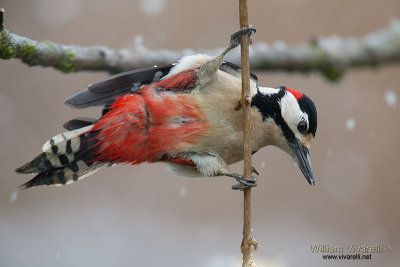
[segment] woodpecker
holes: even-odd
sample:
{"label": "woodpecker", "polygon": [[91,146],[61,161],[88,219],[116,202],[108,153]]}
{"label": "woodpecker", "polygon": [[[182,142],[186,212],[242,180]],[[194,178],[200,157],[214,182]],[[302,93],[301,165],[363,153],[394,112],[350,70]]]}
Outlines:
{"label": "woodpecker", "polygon": [[[28,188],[44,185],[63,185],[72,183],[94,173],[102,167],[122,163],[134,165],[144,163],[164,162],[169,164],[173,173],[188,177],[203,177],[226,176],[235,178],[240,184],[232,188],[241,189],[258,185],[256,177],[246,178],[239,174],[230,171],[228,166],[243,159],[243,129],[242,112],[236,108],[241,95],[241,70],[239,66],[222,60],[227,53],[240,44],[240,35],[250,35],[256,30],[250,27],[241,29],[232,35],[228,46],[222,53],[214,57],[202,54],[183,57],[179,63],[122,73],[91,85],[75,93],[66,100],[65,107],[77,109],[95,106],[103,108],[101,117],[97,119],[79,118],[69,121],[63,125],[68,131],[55,136],[46,142],[42,148],[43,152],[28,163],[17,169],[17,173],[35,173],[35,177],[19,188]],[[308,150],[315,136],[317,127],[317,114],[315,106],[311,99],[297,91],[286,87],[275,88],[258,86],[258,78],[251,73],[250,89],[251,105],[252,149],[254,153],[265,146],[274,145],[286,152],[295,160],[310,185],[314,185],[314,179]]]}

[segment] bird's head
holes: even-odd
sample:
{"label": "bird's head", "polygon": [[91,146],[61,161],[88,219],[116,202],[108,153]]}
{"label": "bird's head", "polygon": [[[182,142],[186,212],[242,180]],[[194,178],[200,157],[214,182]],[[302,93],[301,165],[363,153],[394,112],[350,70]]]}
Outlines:
{"label": "bird's head", "polygon": [[288,153],[296,162],[310,185],[314,185],[314,178],[309,153],[310,146],[315,136],[317,127],[317,112],[314,104],[312,100],[299,92],[289,88],[283,87],[277,88],[259,87],[257,93],[252,100],[252,105],[258,108],[262,115],[264,121],[272,122],[276,129],[272,137],[271,143]]}

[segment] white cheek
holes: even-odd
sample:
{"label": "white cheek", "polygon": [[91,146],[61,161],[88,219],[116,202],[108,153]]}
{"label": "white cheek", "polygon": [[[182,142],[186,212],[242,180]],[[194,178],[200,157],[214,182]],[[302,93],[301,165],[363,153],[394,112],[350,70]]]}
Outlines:
{"label": "white cheek", "polygon": [[298,132],[297,127],[298,122],[302,119],[304,119],[307,123],[309,126],[308,115],[302,111],[301,110],[299,105],[295,97],[290,93],[286,93],[286,95],[281,99],[280,103],[281,109],[281,113],[283,118],[294,133],[297,138],[301,139],[302,135]]}

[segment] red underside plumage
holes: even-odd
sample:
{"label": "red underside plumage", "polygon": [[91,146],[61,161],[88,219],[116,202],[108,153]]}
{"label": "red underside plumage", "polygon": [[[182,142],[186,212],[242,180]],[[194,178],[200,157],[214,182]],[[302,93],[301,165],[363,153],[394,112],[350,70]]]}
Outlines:
{"label": "red underside plumage", "polygon": [[[97,161],[122,162],[134,164],[159,161],[165,155],[171,157],[171,163],[177,160],[172,158],[178,153],[185,151],[186,148],[191,147],[197,142],[202,133],[207,130],[207,121],[193,95],[174,93],[170,91],[187,90],[196,83],[194,72],[189,70],[171,77],[158,83],[142,87],[139,94],[130,94],[116,98],[111,108],[91,130],[91,132],[96,132],[96,137],[99,141],[96,145]],[[191,163],[177,161],[178,164],[186,165]]]}

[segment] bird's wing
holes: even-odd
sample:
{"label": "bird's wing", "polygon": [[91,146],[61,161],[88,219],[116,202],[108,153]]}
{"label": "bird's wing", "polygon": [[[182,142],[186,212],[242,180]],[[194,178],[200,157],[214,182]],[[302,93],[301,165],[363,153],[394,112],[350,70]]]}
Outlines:
{"label": "bird's wing", "polygon": [[[241,78],[241,67],[233,63],[229,62],[223,61],[221,65],[220,70],[221,70],[238,78]],[[250,72],[250,79],[254,81],[257,85],[258,82],[258,79],[256,75],[255,74]]]}
{"label": "bird's wing", "polygon": [[[96,106],[104,107],[107,109],[114,102],[116,97],[123,95],[140,91],[140,86],[155,83],[162,90],[169,90],[178,93],[188,93],[194,88],[197,81],[196,71],[197,67],[185,69],[173,75],[163,79],[175,65],[171,64],[164,66],[156,67],[126,72],[112,76],[104,80],[92,84],[87,87],[76,92],[69,97],[65,102],[65,106],[74,109],[78,109]],[[236,77],[241,77],[241,68],[233,63],[227,62],[223,62],[219,69]],[[251,79],[257,84],[258,78],[251,72]]]}
{"label": "bird's wing", "polygon": [[139,91],[141,86],[144,85],[160,81],[162,77],[168,74],[173,65],[169,65],[125,72],[115,75],[103,80],[90,85],[87,87],[76,92],[66,100],[65,105],[70,108],[77,109],[85,108],[93,106],[107,106],[111,104],[116,97],[126,94],[133,93]]}

